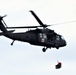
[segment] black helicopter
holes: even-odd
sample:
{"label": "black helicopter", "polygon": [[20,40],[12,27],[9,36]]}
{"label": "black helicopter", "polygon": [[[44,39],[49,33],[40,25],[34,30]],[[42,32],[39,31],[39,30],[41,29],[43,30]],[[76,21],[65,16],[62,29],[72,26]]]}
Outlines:
{"label": "black helicopter", "polygon": [[[41,26],[31,26],[23,27],[25,26],[21,27],[7,27],[7,26],[3,19],[6,15],[4,16],[0,16],[0,28],[2,32],[1,31],[0,35],[2,35],[13,40],[13,42],[11,44],[12,46],[15,40],[26,42],[30,43],[30,44],[39,46],[43,46],[42,52],[43,51],[44,53],[47,49],[48,48],[53,48],[51,47],[59,49],[59,47],[63,47],[66,46],[66,42],[62,36],[63,35],[60,35],[55,32],[53,32],[55,31],[47,28],[47,27],[51,25],[49,25],[43,24],[43,23],[34,12],[35,11],[30,10],[31,13],[35,18],[40,25]],[[12,33],[16,30],[12,30],[8,31],[8,29],[16,29],[17,28],[36,28],[36,29],[25,31],[27,32],[16,33]],[[41,27],[42,27],[42,29],[38,28]]]}

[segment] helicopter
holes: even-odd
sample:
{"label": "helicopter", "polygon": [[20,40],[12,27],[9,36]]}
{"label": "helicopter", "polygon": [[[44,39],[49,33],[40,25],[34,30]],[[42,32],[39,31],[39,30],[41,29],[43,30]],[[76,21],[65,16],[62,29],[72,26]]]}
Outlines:
{"label": "helicopter", "polygon": [[[54,30],[48,29],[47,27],[51,25],[47,25],[43,23],[35,13],[34,11],[30,10],[29,12],[31,13],[40,25],[40,26],[23,26],[19,27],[21,26],[17,27],[8,27],[3,19],[5,16],[6,18],[6,15],[2,16],[0,16],[0,29],[2,32],[1,31],[0,35],[2,35],[13,40],[13,42],[11,44],[12,46],[15,40],[29,43],[32,45],[41,46],[43,46],[42,51],[45,52],[46,52],[46,51],[49,47],[50,49],[53,48],[60,49],[58,48],[66,46],[66,42],[62,35],[57,34]],[[29,30],[25,32],[16,32],[14,33],[15,30],[7,30],[10,29],[20,29],[21,28],[31,28],[34,30]],[[42,29],[39,28],[41,27]]]}

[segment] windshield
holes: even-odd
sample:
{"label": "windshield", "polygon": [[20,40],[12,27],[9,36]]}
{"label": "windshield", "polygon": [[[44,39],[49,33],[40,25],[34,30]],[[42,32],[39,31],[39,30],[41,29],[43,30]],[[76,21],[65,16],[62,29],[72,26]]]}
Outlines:
{"label": "windshield", "polygon": [[62,35],[61,38],[62,39],[64,40],[64,37]]}
{"label": "windshield", "polygon": [[57,34],[56,39],[57,40],[58,40],[59,42],[60,38]]}

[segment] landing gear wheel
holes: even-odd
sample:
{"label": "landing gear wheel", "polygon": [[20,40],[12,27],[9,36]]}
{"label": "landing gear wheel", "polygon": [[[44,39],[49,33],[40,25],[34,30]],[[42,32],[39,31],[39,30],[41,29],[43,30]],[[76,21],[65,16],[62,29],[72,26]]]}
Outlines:
{"label": "landing gear wheel", "polygon": [[46,52],[46,49],[44,48],[41,50],[44,52]]}
{"label": "landing gear wheel", "polygon": [[59,47],[56,47],[56,49],[59,49]]}

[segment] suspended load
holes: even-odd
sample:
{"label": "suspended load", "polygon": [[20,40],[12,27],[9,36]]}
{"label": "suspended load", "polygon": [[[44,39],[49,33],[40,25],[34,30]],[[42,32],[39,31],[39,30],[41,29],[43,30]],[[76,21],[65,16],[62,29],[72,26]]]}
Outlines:
{"label": "suspended load", "polygon": [[57,65],[55,65],[56,70],[57,69],[60,69],[62,67],[62,63],[60,62],[59,61]]}

